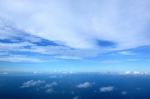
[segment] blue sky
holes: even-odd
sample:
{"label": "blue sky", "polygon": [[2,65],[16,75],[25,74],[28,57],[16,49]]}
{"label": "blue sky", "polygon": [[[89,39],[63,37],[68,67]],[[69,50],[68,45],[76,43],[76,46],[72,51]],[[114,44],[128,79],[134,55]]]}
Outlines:
{"label": "blue sky", "polygon": [[38,71],[48,72],[59,71],[75,71],[101,72],[110,71],[114,72],[135,71],[146,71],[150,72],[150,29],[149,31],[150,23],[150,1],[148,0],[90,0],[32,0],[1,0],[0,3],[0,71],[32,71],[30,72]]}

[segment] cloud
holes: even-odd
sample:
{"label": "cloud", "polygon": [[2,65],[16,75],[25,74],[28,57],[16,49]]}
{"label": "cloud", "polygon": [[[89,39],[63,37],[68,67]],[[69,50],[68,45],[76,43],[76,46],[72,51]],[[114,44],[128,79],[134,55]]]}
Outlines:
{"label": "cloud", "polygon": [[123,74],[128,75],[148,75],[150,73],[148,72],[144,71],[146,72],[138,71],[131,71],[129,70],[127,71]]}
{"label": "cloud", "polygon": [[83,58],[79,56],[68,56],[70,55],[66,56],[65,55],[63,56],[55,56],[55,58],[60,59],[64,59],[77,60],[81,60]]}
{"label": "cloud", "polygon": [[99,89],[101,93],[102,92],[111,92],[115,89],[114,88],[113,86],[105,86],[107,87],[102,87]]}
{"label": "cloud", "polygon": [[122,95],[126,95],[128,93],[126,91],[122,91],[121,93]]}
{"label": "cloud", "polygon": [[25,88],[34,87],[45,83],[45,81],[37,80],[29,80],[31,81],[24,82],[21,87],[21,88]]}
{"label": "cloud", "polygon": [[51,83],[46,84],[44,87],[41,88],[43,88],[47,91],[45,92],[50,94],[55,92],[55,89],[54,91],[53,87],[58,85],[58,83],[54,81]]}
{"label": "cloud", "polygon": [[133,55],[133,53],[129,51],[121,51],[119,52],[118,53],[118,54],[125,55]]}
{"label": "cloud", "polygon": [[92,86],[93,85],[89,82],[86,82],[82,83],[76,86],[78,88],[88,88]]}
{"label": "cloud", "polygon": [[[30,54],[35,54],[38,56],[44,56],[48,58],[59,59],[66,59],[79,60],[87,57],[91,57],[96,56],[98,52],[92,52],[87,54],[88,51],[89,53],[89,50],[85,50],[73,49],[66,46],[60,43],[60,42],[48,40],[32,35],[29,34],[23,31],[19,30],[15,28],[12,29],[11,26],[7,26],[7,29],[1,31],[3,31],[7,33],[0,32],[0,51],[1,59],[0,61],[19,62],[18,61],[30,61],[31,59],[31,62],[37,61],[41,62],[41,60],[45,60],[46,59],[41,59],[41,57],[32,58]],[[12,57],[18,58],[16,60],[12,60]],[[26,54],[28,58],[25,58],[27,57],[20,54]],[[13,53],[15,55],[9,55]],[[83,53],[85,54],[80,54]],[[7,59],[8,57],[8,61]],[[19,59],[20,57],[20,60]],[[40,59],[37,59],[38,58]]]}
{"label": "cloud", "polygon": [[72,98],[74,99],[79,99],[79,96],[75,96],[75,97]]}
{"label": "cloud", "polygon": [[30,62],[35,63],[44,62],[44,60],[37,58],[30,57],[23,55],[9,55],[5,56],[1,56],[0,58],[0,61],[9,62]]}
{"label": "cloud", "polygon": [[[113,1],[105,0],[93,0],[95,1],[89,0],[85,5],[85,1],[65,1],[57,0],[60,2],[45,0],[46,1],[24,0],[12,0],[1,0],[0,3],[0,53],[8,52],[13,53],[19,52],[20,53],[35,53],[39,55],[44,55],[49,57],[46,58],[59,59],[57,60],[63,59],[79,60],[91,57],[96,57],[102,53],[117,51],[123,55],[130,55],[126,50],[144,46],[150,46],[149,24],[150,16],[149,12],[150,8],[149,9],[150,0],[144,0],[141,1],[137,0],[133,1],[131,0],[121,1],[117,0]],[[37,59],[33,59],[33,61],[38,61]],[[39,61],[42,60],[41,56]],[[2,61],[6,59],[1,59]],[[24,60],[26,61],[26,59],[21,59]]]}
{"label": "cloud", "polygon": [[[83,49],[104,48],[97,44],[97,40],[102,40],[115,43],[117,46],[111,50],[117,50],[134,48],[146,45],[150,45],[149,40],[150,34],[146,31],[148,31],[150,15],[149,13],[149,6],[150,0],[138,1],[140,0],[133,1],[129,0],[125,1],[121,1],[117,0],[116,1],[102,0],[93,2],[92,0],[85,3],[84,1],[77,1],[73,2],[63,1],[59,0],[59,2],[55,1],[51,1],[45,0],[45,2],[32,0],[33,1],[25,0],[18,1],[0,0],[0,6],[1,16],[4,16],[15,23],[17,27],[32,34],[32,35],[36,35],[49,40],[58,41],[63,42],[67,46],[73,48],[79,49]],[[28,18],[28,21],[24,20]],[[111,43],[106,43],[108,45]]]}
{"label": "cloud", "polygon": [[46,93],[50,94],[55,92],[53,88],[48,88],[50,89],[46,89]]}
{"label": "cloud", "polygon": [[101,63],[106,64],[116,64],[120,63],[120,60],[104,60],[102,61],[101,62]]}
{"label": "cloud", "polygon": [[35,87],[39,89],[37,90],[42,90],[47,93],[50,94],[55,92],[54,88],[53,87],[58,85],[58,83],[54,81],[50,83],[46,83],[46,81],[40,80],[30,80],[25,82],[19,87],[22,88],[28,88],[33,87],[34,88]]}
{"label": "cloud", "polygon": [[58,84],[58,83],[54,81],[54,82],[47,84],[46,84],[44,88],[50,88],[54,86],[57,86]]}
{"label": "cloud", "polygon": [[140,91],[142,88],[136,88],[136,90]]}

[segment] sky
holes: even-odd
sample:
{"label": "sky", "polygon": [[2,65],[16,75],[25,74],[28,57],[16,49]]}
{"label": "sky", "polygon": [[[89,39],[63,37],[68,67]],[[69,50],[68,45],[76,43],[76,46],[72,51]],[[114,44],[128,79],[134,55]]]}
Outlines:
{"label": "sky", "polygon": [[9,71],[52,72],[62,71],[85,72],[116,72],[133,71],[150,72],[150,12],[150,0],[37,0],[0,0],[0,72]]}

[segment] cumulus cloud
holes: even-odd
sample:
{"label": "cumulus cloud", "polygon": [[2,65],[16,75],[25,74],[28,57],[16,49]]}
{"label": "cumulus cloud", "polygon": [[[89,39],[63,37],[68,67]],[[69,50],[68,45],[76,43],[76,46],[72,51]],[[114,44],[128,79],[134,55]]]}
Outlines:
{"label": "cumulus cloud", "polygon": [[122,91],[121,93],[122,95],[126,95],[127,93],[127,91]]}
{"label": "cumulus cloud", "polygon": [[78,88],[88,88],[92,86],[93,85],[89,82],[86,82],[82,83],[76,86]]}
{"label": "cumulus cloud", "polygon": [[72,98],[74,99],[79,99],[79,96],[75,96],[75,97]]}
{"label": "cumulus cloud", "polygon": [[36,80],[29,80],[31,81],[24,82],[21,87],[22,88],[26,88],[38,86],[38,85],[46,83],[44,82],[46,81]]}
{"label": "cumulus cloud", "polygon": [[46,89],[46,93],[50,94],[55,92],[53,88],[48,88],[50,89]]}
{"label": "cumulus cloud", "polygon": [[46,81],[40,80],[30,80],[25,82],[19,87],[22,88],[28,88],[33,87],[34,88],[35,87],[39,89],[37,90],[43,90],[47,93],[50,94],[55,92],[54,88],[53,87],[58,85],[58,83],[54,81],[50,83],[46,83]]}
{"label": "cumulus cloud", "polygon": [[136,90],[140,91],[142,89],[140,88],[136,88]]}
{"label": "cumulus cloud", "polygon": [[58,83],[54,81],[55,82],[50,83],[45,85],[44,88],[50,88],[54,86],[57,86],[58,84]]}
{"label": "cumulus cloud", "polygon": [[111,92],[115,89],[114,88],[113,86],[104,86],[106,87],[102,87],[98,90],[100,90],[100,92]]}
{"label": "cumulus cloud", "polygon": [[45,84],[43,87],[40,87],[46,91],[46,93],[50,94],[55,92],[54,88],[53,87],[58,85],[58,83],[54,81],[53,82]]}

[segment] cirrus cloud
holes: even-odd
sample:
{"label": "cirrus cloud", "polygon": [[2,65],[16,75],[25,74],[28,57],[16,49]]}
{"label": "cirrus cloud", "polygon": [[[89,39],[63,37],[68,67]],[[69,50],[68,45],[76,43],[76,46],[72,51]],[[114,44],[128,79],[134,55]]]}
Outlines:
{"label": "cirrus cloud", "polygon": [[[84,0],[80,1],[72,1],[67,0],[63,1],[59,0],[58,1],[48,0],[41,1],[31,0],[12,0],[1,0],[0,3],[0,53],[4,53],[6,52],[18,54],[31,53],[35,53],[39,55],[48,55],[48,58],[66,60],[79,60],[87,58],[96,57],[103,53],[111,52],[115,51],[119,51],[120,54],[129,56],[127,55],[132,54],[126,51],[129,49],[145,46],[150,46],[150,37],[149,33],[150,19],[149,9],[150,0],[144,0],[141,1],[137,0],[128,0],[124,1],[116,0],[88,0],[88,2]],[[30,57],[29,60],[37,60]],[[7,61],[4,57],[1,61]]]}
{"label": "cirrus cloud", "polygon": [[[150,36],[148,32],[149,22],[150,17],[149,10],[149,6],[150,0],[141,0],[143,1],[135,0],[120,1],[118,0],[112,1],[106,0],[95,1],[89,0],[85,5],[85,1],[63,1],[59,0],[59,2],[55,1],[49,1],[47,0],[43,1],[27,0],[23,0],[19,1],[15,0],[14,1],[6,0],[0,0],[0,8],[1,16],[4,16],[16,24],[16,26],[25,31],[33,35],[36,35],[49,40],[58,41],[63,42],[67,46],[74,48],[81,49],[86,49],[101,48],[101,46],[97,45],[97,40],[104,40],[113,42],[118,44],[114,49],[116,50],[121,49],[128,49],[146,45],[150,45],[149,40]],[[28,21],[24,20],[28,18]]]}

